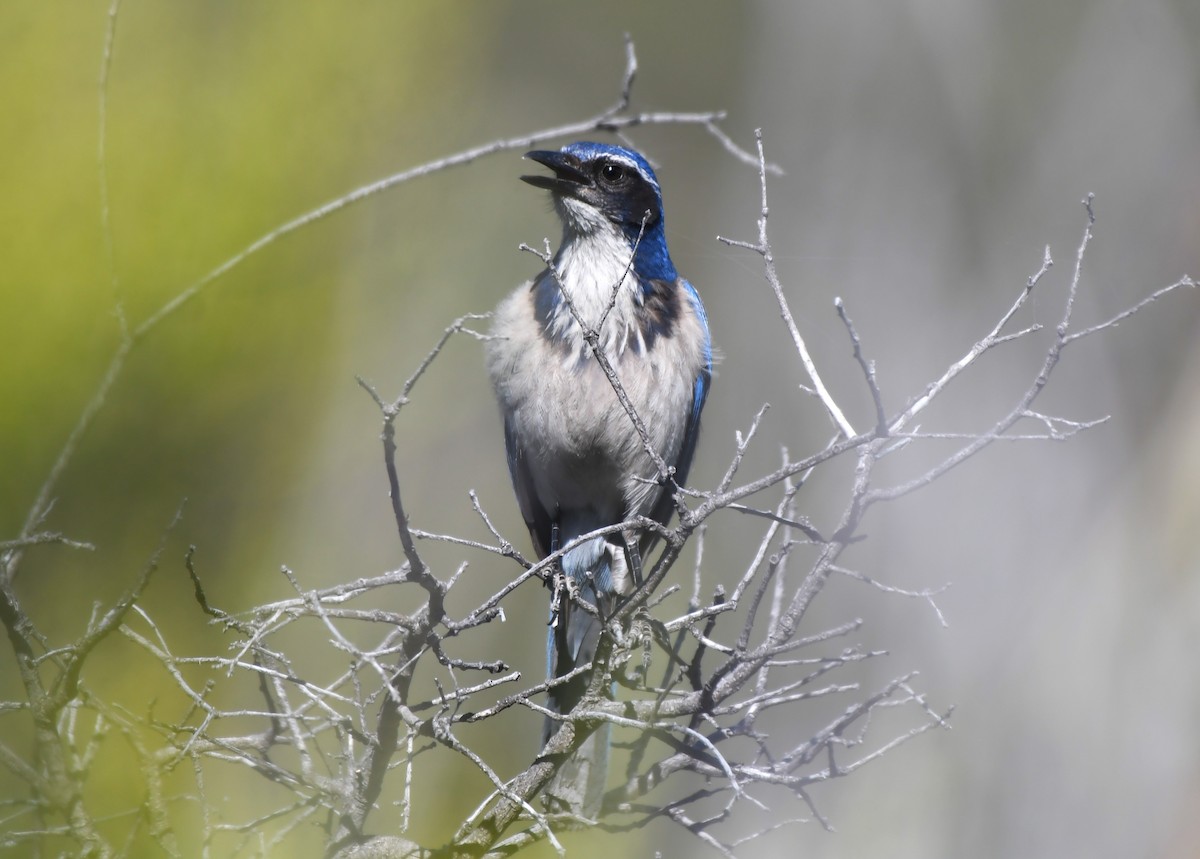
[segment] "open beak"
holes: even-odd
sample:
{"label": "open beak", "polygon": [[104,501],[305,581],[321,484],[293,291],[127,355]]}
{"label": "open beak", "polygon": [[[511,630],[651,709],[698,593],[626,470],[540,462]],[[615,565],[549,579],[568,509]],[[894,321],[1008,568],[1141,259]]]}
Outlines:
{"label": "open beak", "polygon": [[525,153],[524,157],[537,162],[549,168],[554,172],[554,176],[540,175],[524,175],[519,178],[534,186],[562,194],[575,195],[580,188],[592,185],[591,178],[581,170],[579,161],[575,156],[559,151],[536,150]]}

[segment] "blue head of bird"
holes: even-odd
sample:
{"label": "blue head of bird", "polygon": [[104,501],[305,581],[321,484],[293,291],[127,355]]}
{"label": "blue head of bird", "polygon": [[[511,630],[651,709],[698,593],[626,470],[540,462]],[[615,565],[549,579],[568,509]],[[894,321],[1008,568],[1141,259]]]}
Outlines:
{"label": "blue head of bird", "polygon": [[529,184],[551,191],[556,210],[564,226],[564,244],[577,240],[601,242],[620,240],[627,254],[635,249],[632,270],[643,280],[675,281],[677,274],[667,249],[663,225],[663,206],[660,186],[651,165],[638,153],[620,146],[591,142],[576,142],[557,150],[537,150],[526,153],[526,157],[551,169],[554,175],[528,175],[520,177]]}

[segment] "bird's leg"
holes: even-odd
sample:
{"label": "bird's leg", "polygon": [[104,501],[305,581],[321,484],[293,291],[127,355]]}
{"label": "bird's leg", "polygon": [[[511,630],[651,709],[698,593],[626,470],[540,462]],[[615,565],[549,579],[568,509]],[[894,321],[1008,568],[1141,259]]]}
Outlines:
{"label": "bird's leg", "polygon": [[[578,582],[565,571],[561,558],[557,558],[554,563],[552,575],[550,580],[552,591],[550,624],[554,642],[555,660],[554,675],[558,676],[569,671],[574,667],[567,638],[573,602],[577,599],[578,589]],[[559,525],[556,521],[551,527],[550,554],[559,552],[561,542]]]}
{"label": "bird's leg", "polygon": [[642,571],[642,565],[639,544],[639,536],[623,530],[621,533],[627,565],[633,580],[635,590],[641,587],[643,582]]}
{"label": "bird's leg", "polygon": [[[555,630],[566,624],[560,624],[563,607],[563,596],[565,589],[565,575],[560,558],[553,561],[550,577],[546,580],[552,591],[551,602],[551,616],[549,624]],[[558,522],[553,522],[551,528],[549,551],[551,555],[558,551],[560,540]]]}

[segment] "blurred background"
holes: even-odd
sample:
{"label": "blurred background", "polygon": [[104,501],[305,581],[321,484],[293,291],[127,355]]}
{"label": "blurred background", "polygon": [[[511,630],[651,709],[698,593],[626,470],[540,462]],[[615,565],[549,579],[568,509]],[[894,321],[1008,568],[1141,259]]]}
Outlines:
{"label": "blurred background", "polygon": [[[0,540],[13,538],[119,341],[118,301],[133,326],[248,243],[287,220],[365,183],[484,142],[587,118],[617,99],[628,31],[638,48],[634,110],[727,110],[722,129],[749,149],[757,126],[783,176],[770,180],[771,234],[785,291],[826,381],[858,427],[869,426],[872,408],[831,303],[843,297],[892,409],[923,389],[997,321],[1050,247],[1056,265],[1014,325],[1056,322],[1086,218],[1080,199],[1094,191],[1097,222],[1075,311],[1080,325],[1096,323],[1200,267],[1200,7],[1193,0],[828,3],[623,2],[585,9],[568,3],[122,3],[106,105],[111,264],[100,223],[99,86],[108,2],[61,6],[19,0],[0,6],[0,257],[0,475]],[[923,604],[836,580],[806,620],[810,632],[856,616],[867,620],[857,643],[892,653],[856,677],[869,689],[915,668],[934,708],[956,707],[952,731],[928,734],[813,796],[837,832],[810,823],[763,842],[754,856],[1190,857],[1200,854],[1200,494],[1200,295],[1188,290],[1069,350],[1038,409],[1076,419],[1113,418],[1070,443],[998,444],[920,494],[873,512],[847,564],[899,588],[953,585],[939,600],[948,628]],[[228,273],[139,344],[57,487],[45,527],[97,545],[93,553],[46,547],[27,553],[17,588],[52,643],[65,643],[140,570],[184,497],[187,505],[145,603],[181,653],[217,653],[228,643],[203,624],[180,560],[190,543],[214,604],[233,611],[289,595],[283,563],[308,587],[350,580],[400,566],[381,462],[378,410],[353,380],[359,373],[391,398],[454,317],[487,310],[540,265],[516,246],[559,235],[545,195],[517,181],[528,168],[514,151],[401,185],[288,237]],[[630,134],[659,170],[674,262],[703,294],[721,356],[693,484],[714,486],[757,408],[772,404],[746,477],[819,448],[831,432],[822,410],[795,390],[803,378],[755,256],[717,243],[716,235],[753,239],[759,203],[758,176],[696,126],[654,126]],[[505,470],[502,438],[476,341],[462,336],[447,346],[398,420],[399,468],[414,526],[486,540],[466,493],[473,488],[501,530],[527,549]],[[980,432],[1005,413],[1033,380],[1046,338],[1011,343],[986,357],[921,424],[927,431]],[[437,844],[487,790],[478,772],[456,763],[428,776],[415,834]],[[162,670],[119,641],[86,677],[141,713],[167,692]],[[705,559],[706,590],[743,572],[754,531],[731,515],[714,523]],[[488,630],[487,652],[537,677],[544,644],[523,619]],[[508,737],[475,736],[503,775],[527,763],[540,729],[530,716],[507,722]],[[693,856],[695,843],[664,825],[581,848]],[[799,506],[820,527],[834,522],[847,491],[844,466],[814,479]],[[117,811],[139,801],[114,740],[92,783]],[[471,555],[458,610],[515,574],[510,564]],[[954,448],[923,444],[887,469],[882,484],[908,477]],[[546,595],[531,587],[509,607],[542,621]],[[0,740],[21,751],[27,730],[12,713],[0,721]],[[19,697],[10,653],[0,658],[0,696]],[[464,556],[432,545],[428,557],[448,577]],[[235,802],[264,788],[245,775],[223,787]],[[19,788],[0,774],[0,796]]]}

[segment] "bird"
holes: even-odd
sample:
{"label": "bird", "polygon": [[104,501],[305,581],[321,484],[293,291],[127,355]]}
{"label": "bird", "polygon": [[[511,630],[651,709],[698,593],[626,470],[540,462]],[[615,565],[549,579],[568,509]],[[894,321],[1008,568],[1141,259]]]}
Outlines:
{"label": "bird", "polygon": [[[706,312],[696,289],[676,271],[665,239],[662,191],[654,170],[641,154],[624,146],[582,141],[554,150],[532,150],[523,156],[549,169],[551,173],[520,176],[529,185],[549,191],[563,234],[549,267],[504,298],[495,310],[485,361],[503,421],[507,462],[516,498],[539,560],[566,547],[559,563],[570,596],[553,598],[547,642],[547,676],[552,680],[591,663],[604,619],[641,583],[641,560],[657,541],[654,530],[634,528],[578,540],[591,532],[643,516],[665,525],[676,508],[670,481],[684,486],[695,454],[703,411],[713,375],[713,349]],[[607,729],[602,725],[603,747],[591,762],[576,763],[579,785],[567,805],[594,813],[605,784]],[[584,695],[591,678],[584,672],[548,690],[551,711],[568,714]],[[625,405],[589,342],[591,332],[626,398]],[[542,735],[544,744],[558,727],[558,720],[548,719]],[[594,612],[572,604],[572,599],[589,602]],[[637,415],[645,432],[639,430],[627,407]]]}

